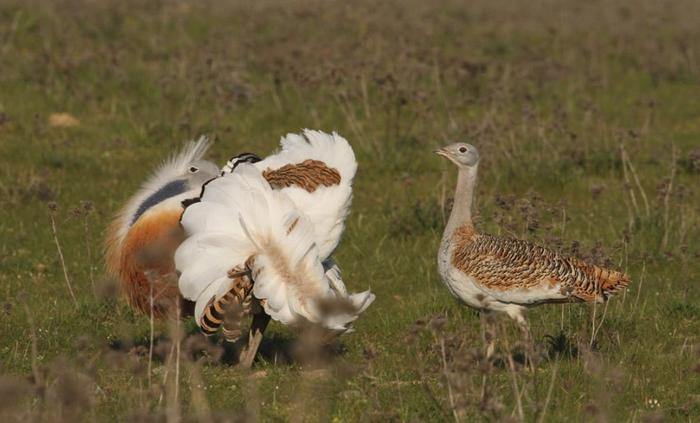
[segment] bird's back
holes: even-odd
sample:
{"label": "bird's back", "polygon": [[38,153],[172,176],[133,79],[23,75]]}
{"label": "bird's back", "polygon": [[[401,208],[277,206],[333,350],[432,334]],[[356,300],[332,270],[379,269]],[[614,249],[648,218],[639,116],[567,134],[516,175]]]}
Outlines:
{"label": "bird's back", "polygon": [[527,305],[550,302],[587,301],[604,301],[611,295],[627,286],[630,280],[626,274],[589,264],[579,259],[563,255],[553,250],[522,240],[511,238],[477,233],[471,227],[458,229],[452,237],[451,265],[461,273],[473,279],[483,292],[503,302]]}

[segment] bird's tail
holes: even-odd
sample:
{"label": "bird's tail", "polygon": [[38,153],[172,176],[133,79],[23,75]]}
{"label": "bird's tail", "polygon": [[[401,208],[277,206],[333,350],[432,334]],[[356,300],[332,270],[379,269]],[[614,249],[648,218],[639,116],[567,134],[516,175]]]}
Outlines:
{"label": "bird's tail", "polygon": [[258,252],[250,264],[251,275],[254,282],[253,293],[255,297],[261,300],[264,310],[274,319],[288,324],[297,321],[300,317],[313,322],[319,321],[319,311],[315,300],[328,296],[329,288],[323,279],[323,270],[314,241],[311,225],[306,218],[291,212],[280,224],[264,233],[256,232],[248,222],[241,222],[251,239],[256,243]]}
{"label": "bird's tail", "polygon": [[311,222],[299,212],[285,194],[271,189],[259,170],[249,165],[241,165],[231,177],[239,179],[236,188],[243,188],[234,194],[246,206],[239,209],[238,215],[240,226],[247,239],[254,247],[254,253],[247,264],[254,282],[253,291],[254,297],[260,300],[265,312],[274,319],[287,324],[293,323],[301,318],[314,322],[319,320],[316,299],[328,296],[330,289],[324,278],[323,267],[319,259]]}
{"label": "bird's tail", "polygon": [[598,278],[600,282],[600,293],[603,295],[605,299],[628,287],[630,280],[629,276],[626,274],[621,272],[608,270],[595,266],[598,273]]}
{"label": "bird's tail", "polygon": [[323,320],[318,304],[319,300],[331,296],[332,292],[319,259],[312,224],[295,206],[285,193],[273,190],[256,167],[242,163],[234,172],[207,184],[200,202],[187,207],[182,219],[183,227],[190,236],[178,249],[175,258],[180,273],[180,288],[186,298],[197,299],[196,316],[200,323],[213,298],[221,298],[231,289],[231,281],[226,271],[245,265],[253,282],[252,294],[272,318],[286,324],[291,324],[303,320],[319,323]]}
{"label": "bird's tail", "polygon": [[629,285],[630,279],[628,275],[624,273],[603,268],[599,266],[582,263],[579,263],[579,269],[583,271],[574,289],[573,295],[580,300],[590,302],[604,302],[611,296],[624,289]]}
{"label": "bird's tail", "polygon": [[375,295],[368,290],[363,292],[353,294],[349,294],[342,279],[340,269],[333,259],[331,258],[324,263],[325,277],[329,284],[333,295],[330,300],[325,301],[326,309],[324,316],[323,326],[330,329],[338,334],[352,331],[351,325],[372,303],[375,299]]}
{"label": "bird's tail", "polygon": [[338,267],[332,259],[323,265],[320,260],[312,223],[306,216],[299,212],[285,194],[270,188],[259,172],[250,165],[241,169],[242,176],[255,180],[260,186],[258,195],[262,194],[265,198],[256,208],[240,214],[241,226],[249,239],[256,247],[257,252],[248,264],[253,282],[253,295],[260,300],[264,309],[273,319],[288,323],[298,322],[300,317],[309,322],[318,324],[339,334],[350,330],[350,325],[374,301],[374,296],[370,291],[354,294],[348,294]]}

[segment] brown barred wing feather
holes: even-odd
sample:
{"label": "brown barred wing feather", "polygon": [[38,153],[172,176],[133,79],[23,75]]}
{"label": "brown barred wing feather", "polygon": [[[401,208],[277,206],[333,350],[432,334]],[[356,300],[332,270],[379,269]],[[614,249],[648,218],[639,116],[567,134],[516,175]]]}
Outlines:
{"label": "brown barred wing feather", "polygon": [[315,191],[320,187],[328,187],[340,184],[341,176],[337,169],[329,167],[322,161],[309,159],[299,163],[285,165],[277,169],[266,169],[263,173],[263,177],[266,179],[273,189],[280,189],[295,186],[303,189],[311,193]]}
{"label": "brown barred wing feather", "polygon": [[555,251],[522,240],[475,233],[467,234],[458,231],[455,235],[455,246],[452,256],[452,264],[463,273],[474,280],[478,286],[488,294],[503,302],[527,305],[551,302],[586,301],[602,301],[617,291],[627,286],[629,279],[624,274],[588,264],[578,259],[565,256]]}

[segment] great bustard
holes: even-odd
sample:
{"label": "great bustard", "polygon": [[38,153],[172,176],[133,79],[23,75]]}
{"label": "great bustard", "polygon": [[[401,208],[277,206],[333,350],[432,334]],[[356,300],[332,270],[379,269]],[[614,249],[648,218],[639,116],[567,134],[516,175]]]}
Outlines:
{"label": "great bustard", "polygon": [[[240,164],[232,158],[222,177],[212,180],[203,187],[201,197],[189,203],[180,221],[187,237],[175,253],[176,268],[180,271],[179,287],[183,296],[195,302],[195,320],[205,333],[210,334],[221,328],[225,338],[235,342],[242,334],[241,323],[246,316],[254,317],[247,344],[240,359],[241,365],[250,366],[269,318],[291,325],[307,322],[316,323],[336,333],[347,331],[351,323],[374,301],[374,295],[367,291],[357,294],[348,295],[337,266],[330,256],[338,245],[350,204],[353,180],[357,166],[351,147],[345,139],[336,134],[331,135],[316,131],[305,131],[303,135],[287,135],[281,142],[281,151],[263,160]],[[341,307],[327,307],[334,302]]]}
{"label": "great bustard", "polygon": [[456,143],[440,149],[436,153],[447,158],[459,167],[458,178],[453,207],[443,235],[438,254],[438,268],[442,279],[452,294],[469,306],[479,310],[504,312],[527,330],[527,323],[524,312],[529,307],[541,304],[584,301],[589,302],[605,302],[611,295],[629,285],[629,277],[625,274],[586,263],[576,258],[564,256],[554,251],[522,240],[479,233],[473,225],[471,212],[480,154],[474,146],[463,143]]}
{"label": "great bustard", "polygon": [[180,298],[177,288],[173,255],[181,239],[179,220],[184,209],[181,201],[197,196],[205,182],[217,176],[220,172],[215,164],[202,159],[211,143],[203,136],[198,141],[187,144],[182,151],[161,165],[117,214],[107,231],[105,262],[108,271],[118,279],[130,305],[137,310],[147,314],[153,313],[155,317],[161,317],[174,311]]}

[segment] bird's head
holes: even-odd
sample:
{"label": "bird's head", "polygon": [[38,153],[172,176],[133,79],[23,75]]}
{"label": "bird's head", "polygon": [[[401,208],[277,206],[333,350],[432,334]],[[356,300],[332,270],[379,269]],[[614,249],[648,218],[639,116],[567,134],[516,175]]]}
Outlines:
{"label": "bird's head", "polygon": [[464,167],[473,167],[477,165],[480,158],[478,150],[472,145],[465,143],[455,143],[433,151],[437,154],[447,158],[461,168]]}
{"label": "bird's head", "polygon": [[191,187],[192,186],[199,186],[219,175],[219,168],[213,163],[207,160],[199,159],[200,160],[195,160],[188,164],[187,169],[186,177]]}
{"label": "bird's head", "polygon": [[239,165],[243,163],[256,163],[261,161],[261,158],[255,154],[251,153],[242,153],[232,157],[227,163],[221,171],[222,176],[228,173],[233,172],[235,168]]}

